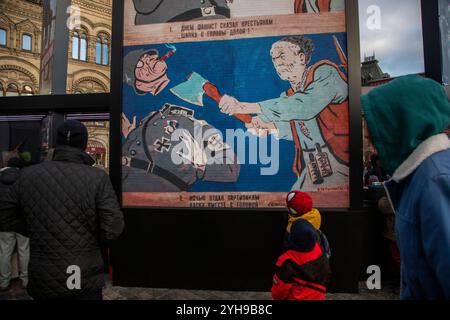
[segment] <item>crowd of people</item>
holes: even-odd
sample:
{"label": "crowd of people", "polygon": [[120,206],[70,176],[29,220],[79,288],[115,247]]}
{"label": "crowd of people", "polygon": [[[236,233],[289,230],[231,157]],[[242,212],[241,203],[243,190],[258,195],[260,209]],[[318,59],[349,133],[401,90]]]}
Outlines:
{"label": "crowd of people", "polygon": [[[94,167],[94,160],[83,151],[87,148],[88,134],[86,127],[80,122],[70,119],[57,129],[57,145],[53,153],[53,159],[26,168],[21,171],[14,167],[14,161],[10,160],[7,168],[2,171],[3,191],[0,195],[1,267],[1,290],[8,290],[11,278],[11,252],[15,246],[15,240],[19,241],[19,252],[29,246],[29,252],[23,251],[24,258],[21,267],[22,285],[27,288],[29,295],[36,300],[69,299],[78,299],[101,300],[104,283],[101,246],[118,238],[124,229],[123,215],[108,175],[102,170]],[[68,280],[73,275],[73,284]]]}

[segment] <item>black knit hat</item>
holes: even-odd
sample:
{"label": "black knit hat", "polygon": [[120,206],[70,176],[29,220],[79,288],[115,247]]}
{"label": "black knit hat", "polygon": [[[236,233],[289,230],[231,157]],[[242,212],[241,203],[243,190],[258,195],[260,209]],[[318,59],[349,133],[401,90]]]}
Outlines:
{"label": "black knit hat", "polygon": [[15,168],[19,168],[20,169],[24,167],[24,161],[17,157],[12,157],[14,158],[9,159],[7,163],[7,167]]}
{"label": "black knit hat", "polygon": [[57,131],[57,145],[66,145],[74,147],[80,149],[84,151],[86,149],[88,140],[88,132],[86,127],[81,122],[74,120],[68,120],[59,127]]}
{"label": "black knit hat", "polygon": [[301,252],[307,252],[311,251],[314,247],[317,241],[318,236],[316,230],[309,222],[304,219],[299,219],[293,223],[290,235],[289,233],[288,243],[289,249]]}

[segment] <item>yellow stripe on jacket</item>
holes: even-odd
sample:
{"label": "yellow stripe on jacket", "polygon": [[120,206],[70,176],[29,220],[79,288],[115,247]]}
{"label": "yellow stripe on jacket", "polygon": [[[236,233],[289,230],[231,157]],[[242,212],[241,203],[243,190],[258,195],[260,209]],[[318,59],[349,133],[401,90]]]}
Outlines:
{"label": "yellow stripe on jacket", "polygon": [[296,221],[300,219],[304,219],[306,220],[313,225],[316,230],[319,230],[321,226],[321,215],[319,211],[317,209],[313,208],[310,212],[304,214],[296,217],[289,214],[289,218],[287,228],[287,232],[290,233],[292,226],[292,224]]}

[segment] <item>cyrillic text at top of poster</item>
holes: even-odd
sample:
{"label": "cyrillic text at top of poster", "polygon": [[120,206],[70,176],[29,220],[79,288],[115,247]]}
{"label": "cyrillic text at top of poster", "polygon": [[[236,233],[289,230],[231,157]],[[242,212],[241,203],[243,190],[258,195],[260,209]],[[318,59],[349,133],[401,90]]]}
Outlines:
{"label": "cyrillic text at top of poster", "polygon": [[[215,40],[247,38],[275,35],[295,35],[300,31],[305,34],[318,33],[345,32],[345,0],[339,0],[180,0],[125,0],[124,25],[124,46],[154,43]],[[305,14],[300,13],[315,13],[315,15]]]}

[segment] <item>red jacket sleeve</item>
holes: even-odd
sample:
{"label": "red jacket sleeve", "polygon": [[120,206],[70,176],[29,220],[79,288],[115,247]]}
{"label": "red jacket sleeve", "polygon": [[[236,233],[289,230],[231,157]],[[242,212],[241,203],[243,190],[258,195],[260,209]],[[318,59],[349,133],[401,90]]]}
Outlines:
{"label": "red jacket sleeve", "polygon": [[290,294],[293,284],[289,284],[284,282],[281,280],[275,275],[273,279],[273,283],[271,291],[273,300],[288,300],[290,296]]}

